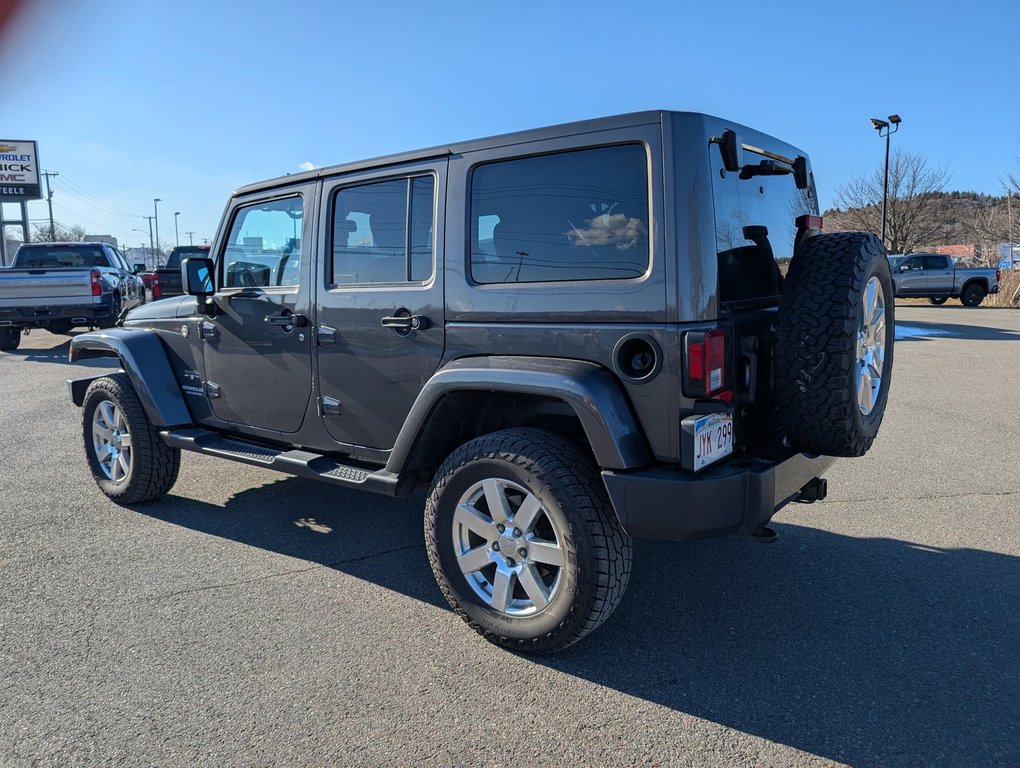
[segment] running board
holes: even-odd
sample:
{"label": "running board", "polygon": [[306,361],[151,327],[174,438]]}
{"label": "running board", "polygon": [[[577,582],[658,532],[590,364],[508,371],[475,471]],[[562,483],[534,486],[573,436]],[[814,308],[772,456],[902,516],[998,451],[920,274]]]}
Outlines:
{"label": "running board", "polygon": [[407,495],[414,490],[414,478],[399,476],[385,470],[343,464],[326,455],[298,449],[281,450],[233,438],[200,428],[187,428],[161,431],[160,435],[168,446],[180,449],[233,460],[298,476],[389,496]]}

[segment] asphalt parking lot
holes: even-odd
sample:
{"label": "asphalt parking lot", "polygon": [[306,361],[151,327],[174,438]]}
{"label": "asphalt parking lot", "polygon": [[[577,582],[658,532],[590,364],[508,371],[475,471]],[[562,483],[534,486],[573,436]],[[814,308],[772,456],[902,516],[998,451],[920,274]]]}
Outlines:
{"label": "asphalt parking lot", "polygon": [[769,546],[739,537],[683,544],[637,542],[632,582],[620,610],[597,632],[562,655],[544,658],[517,657],[479,639],[447,608],[432,578],[422,542],[421,498],[386,500],[188,453],[172,495],[132,510],[115,506],[94,486],[82,455],[78,410],[68,401],[64,380],[103,368],[68,364],[66,338],[35,331],[16,353],[0,354],[0,435],[5,452],[0,497],[0,765],[308,765],[965,765],[1020,764],[1020,311],[942,307],[900,306],[893,386],[883,431],[868,457],[839,463],[828,473],[830,494],[825,503],[789,506],[775,518],[780,540]]}

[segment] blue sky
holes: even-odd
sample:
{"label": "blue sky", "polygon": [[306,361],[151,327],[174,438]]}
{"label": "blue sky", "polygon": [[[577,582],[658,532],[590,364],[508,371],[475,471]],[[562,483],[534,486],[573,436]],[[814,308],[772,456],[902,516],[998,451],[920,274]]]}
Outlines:
{"label": "blue sky", "polygon": [[[798,145],[811,155],[824,208],[840,183],[880,164],[884,146],[867,119],[899,113],[904,122],[892,145],[916,151],[952,173],[949,188],[1001,194],[1001,174],[1020,165],[1020,0],[885,2],[597,2],[319,2],[99,0],[24,0],[21,11],[0,35],[0,139],[37,139],[43,168],[56,171],[54,213],[58,221],[117,236],[130,247],[148,241],[146,220],[158,196],[161,243],[174,240],[173,213],[180,210],[180,232],[195,231],[195,242],[212,237],[230,191],[245,183],[323,165],[577,119],[655,108],[703,111],[746,123]],[[30,219],[46,218],[45,201],[29,204]]]}

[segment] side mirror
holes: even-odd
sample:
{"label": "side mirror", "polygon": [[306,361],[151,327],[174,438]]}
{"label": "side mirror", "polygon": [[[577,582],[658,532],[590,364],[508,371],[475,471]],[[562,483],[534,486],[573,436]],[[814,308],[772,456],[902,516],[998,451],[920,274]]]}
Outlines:
{"label": "side mirror", "polygon": [[144,263],[134,263],[132,267],[133,274],[139,274],[146,271],[146,267]]}
{"label": "side mirror", "polygon": [[185,293],[202,298],[210,296],[216,291],[213,278],[214,272],[214,264],[211,258],[199,257],[191,257],[183,260],[181,266],[181,272],[183,288]]}

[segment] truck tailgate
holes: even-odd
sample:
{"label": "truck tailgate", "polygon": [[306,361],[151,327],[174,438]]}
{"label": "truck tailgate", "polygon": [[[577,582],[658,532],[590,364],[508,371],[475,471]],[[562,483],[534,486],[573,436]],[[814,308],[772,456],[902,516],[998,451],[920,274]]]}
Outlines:
{"label": "truck tailgate", "polygon": [[14,308],[12,307],[79,305],[93,303],[90,271],[79,269],[0,269],[0,307]]}

